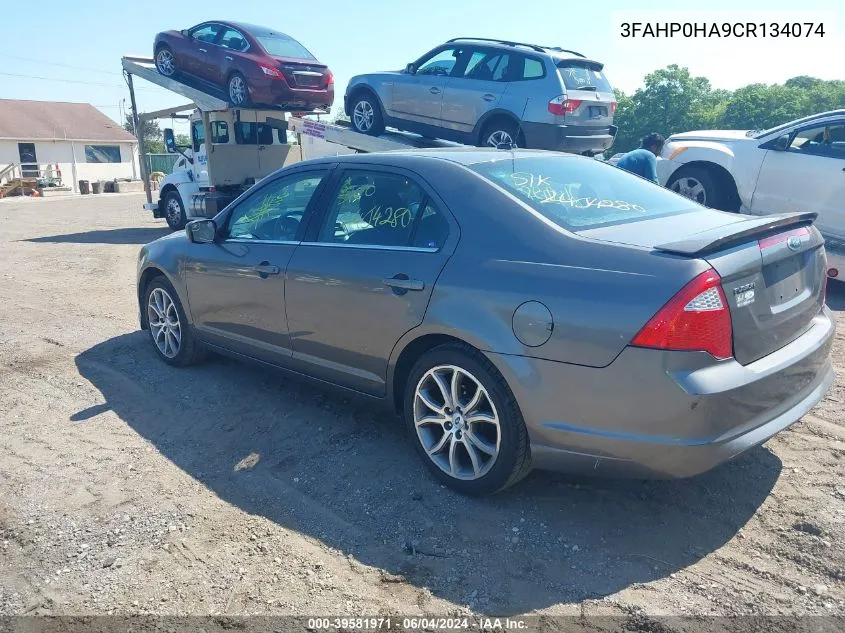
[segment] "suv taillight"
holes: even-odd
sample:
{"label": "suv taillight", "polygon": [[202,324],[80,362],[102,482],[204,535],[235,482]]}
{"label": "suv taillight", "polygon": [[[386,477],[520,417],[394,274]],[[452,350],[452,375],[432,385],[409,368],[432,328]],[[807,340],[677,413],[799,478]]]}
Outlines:
{"label": "suv taillight", "polygon": [[609,110],[611,115],[614,115],[616,109],[617,103],[616,101],[612,101],[611,103],[610,101],[610,106]]}
{"label": "suv taillight", "polygon": [[559,115],[572,114],[581,105],[582,100],[567,99],[562,95],[551,99],[548,104],[548,111],[553,114]]}
{"label": "suv taillight", "polygon": [[732,357],[732,325],[728,304],[721,286],[721,279],[717,272],[711,268],[696,277],[686,285],[655,314],[630,343],[634,346],[667,350],[696,351],[706,351],[719,360]]}

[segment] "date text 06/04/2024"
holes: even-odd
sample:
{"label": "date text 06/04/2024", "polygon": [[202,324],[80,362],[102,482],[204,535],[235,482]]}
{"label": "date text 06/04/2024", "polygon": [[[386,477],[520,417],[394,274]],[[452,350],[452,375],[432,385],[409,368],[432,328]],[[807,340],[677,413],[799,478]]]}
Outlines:
{"label": "date text 06/04/2024", "polygon": [[307,627],[308,631],[333,630],[396,630],[392,628],[401,625],[402,630],[413,631],[438,631],[461,630],[496,631],[503,630],[523,630],[527,628],[526,622],[520,619],[487,617],[479,618],[457,617],[406,617],[402,618],[380,617],[342,617],[338,618],[308,618]]}
{"label": "date text 06/04/2024", "polygon": [[624,38],[670,38],[674,37],[693,38],[770,38],[781,37],[804,38],[823,38],[825,34],[825,24],[820,22],[721,22],[622,22],[620,35]]}

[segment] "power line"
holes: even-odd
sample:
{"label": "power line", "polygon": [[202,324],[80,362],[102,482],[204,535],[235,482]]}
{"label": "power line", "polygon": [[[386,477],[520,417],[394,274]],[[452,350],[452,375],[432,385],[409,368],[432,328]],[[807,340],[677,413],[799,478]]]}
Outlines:
{"label": "power line", "polygon": [[0,57],[4,57],[41,64],[56,66],[66,68],[112,75],[119,75],[119,71],[109,71],[86,67],[64,64],[56,62],[52,62],[14,55],[0,53]]}
{"label": "power line", "polygon": [[[126,87],[118,84],[112,84],[100,82],[94,82],[78,80],[54,78],[31,75],[18,74],[14,73],[0,72],[0,75],[8,76],[27,79],[36,79],[40,80],[89,85],[117,88],[122,88]],[[154,88],[139,87],[135,90],[151,92],[163,92],[163,90]]]}

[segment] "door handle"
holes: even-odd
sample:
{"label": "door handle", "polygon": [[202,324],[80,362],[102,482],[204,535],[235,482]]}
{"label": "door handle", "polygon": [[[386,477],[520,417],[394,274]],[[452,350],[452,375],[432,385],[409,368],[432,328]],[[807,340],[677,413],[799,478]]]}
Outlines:
{"label": "door handle", "polygon": [[278,266],[272,265],[267,261],[263,261],[258,265],[253,268],[253,269],[261,278],[266,279],[270,275],[276,275],[280,273],[280,269]]}
{"label": "door handle", "polygon": [[225,59],[229,61],[233,61],[233,57],[226,54]]}
{"label": "door handle", "polygon": [[488,94],[490,93],[483,95],[482,99],[489,102],[495,100],[495,96],[492,94]]}
{"label": "door handle", "polygon": [[205,52],[203,53],[207,52],[207,49],[203,48],[199,48],[200,53],[201,52]]}
{"label": "door handle", "polygon": [[441,92],[442,91],[438,88],[433,86],[430,89],[430,93],[433,94],[440,94]]}
{"label": "door handle", "polygon": [[399,294],[403,294],[408,291],[421,291],[424,289],[425,285],[423,281],[415,279],[410,279],[407,275],[400,273],[391,278],[382,279],[383,284],[394,289]]}

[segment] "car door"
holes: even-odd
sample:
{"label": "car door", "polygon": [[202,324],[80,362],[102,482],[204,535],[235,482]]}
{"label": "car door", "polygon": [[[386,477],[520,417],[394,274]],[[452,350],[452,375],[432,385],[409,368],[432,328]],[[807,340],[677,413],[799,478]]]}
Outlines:
{"label": "car door", "polygon": [[214,74],[210,67],[208,55],[210,50],[212,53],[221,28],[219,24],[207,23],[198,26],[191,30],[184,51],[184,61],[183,66],[187,72],[197,77],[211,81]]}
{"label": "car door", "polygon": [[754,192],[751,205],[753,213],[764,214],[797,211],[811,211],[819,213],[815,224],[824,235],[845,239],[845,132],[845,118],[821,124],[817,122],[801,127],[791,133],[787,150],[767,149]]}
{"label": "car door", "polygon": [[259,185],[232,206],[220,231],[218,240],[211,244],[193,244],[186,265],[185,275],[193,323],[200,338],[215,345],[272,363],[284,364],[291,355],[290,339],[285,313],[285,271],[304,230],[307,219],[317,203],[323,180],[328,172],[326,168],[314,168],[280,176]]}
{"label": "car door", "polygon": [[497,107],[508,86],[507,81],[512,55],[506,51],[476,47],[471,47],[468,51],[466,63],[450,77],[444,89],[441,113],[441,126],[464,133],[473,132],[478,121],[488,112]]}
{"label": "car door", "polygon": [[215,46],[215,57],[216,65],[214,82],[224,86],[231,71],[235,69],[239,68],[239,62],[243,61],[241,55],[248,49],[249,45],[244,35],[236,29],[229,27],[224,27],[217,41],[220,46]]}
{"label": "car door", "polygon": [[390,116],[418,123],[436,126],[440,126],[443,92],[452,71],[459,67],[464,56],[465,47],[450,46],[437,49],[415,64],[416,69],[413,74],[405,73],[397,76],[393,87]]}
{"label": "car door", "polygon": [[435,281],[457,244],[458,234],[457,226],[438,197],[414,175],[403,170],[374,166],[362,166],[340,172],[326,197],[325,214],[321,222],[312,222],[305,241],[296,249],[288,268],[286,303],[295,368],[322,379],[375,396],[384,396],[388,358],[397,341],[408,331],[422,322]]}

